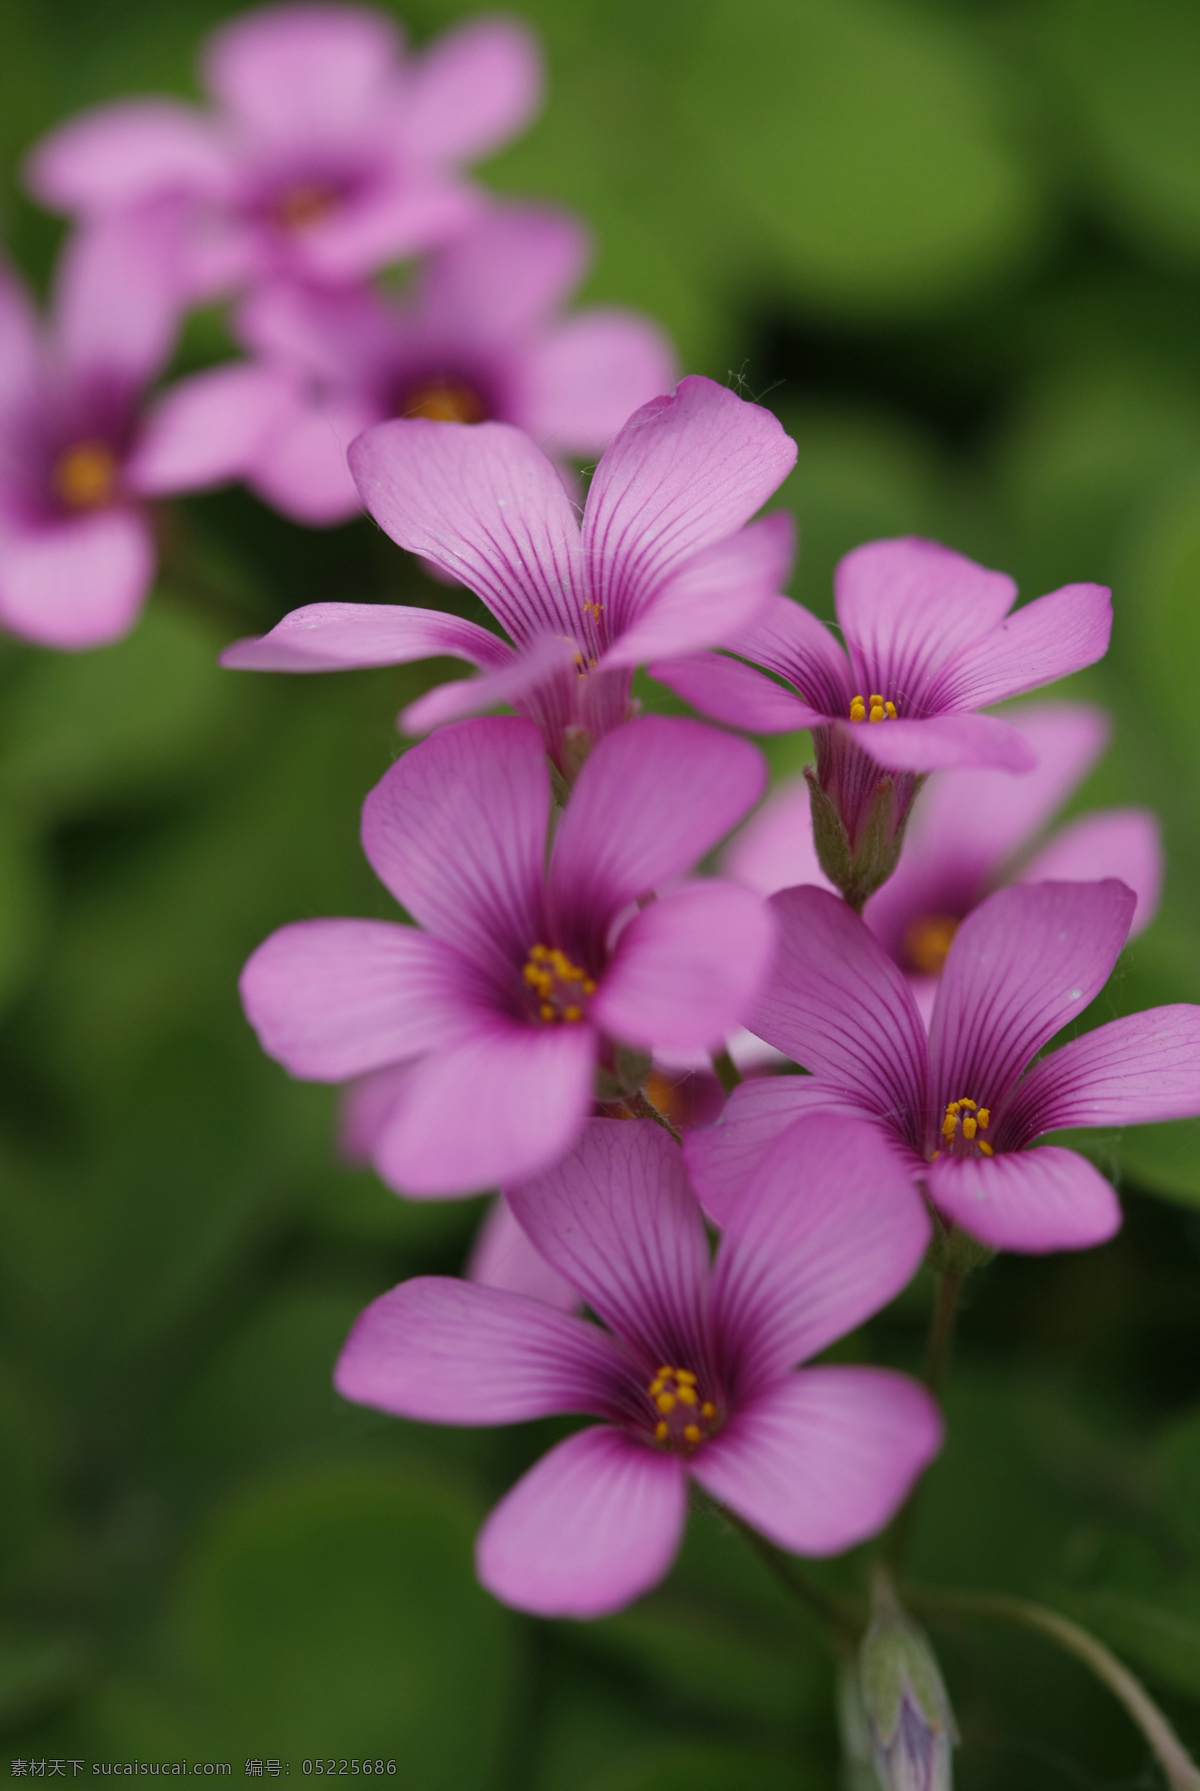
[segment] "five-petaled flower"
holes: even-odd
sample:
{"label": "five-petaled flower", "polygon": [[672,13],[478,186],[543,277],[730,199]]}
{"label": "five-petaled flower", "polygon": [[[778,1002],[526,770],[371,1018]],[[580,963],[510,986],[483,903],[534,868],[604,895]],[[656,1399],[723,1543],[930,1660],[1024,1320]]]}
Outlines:
{"label": "five-petaled flower", "polygon": [[61,261],[49,322],[42,328],[17,278],[0,265],[0,622],[15,633],[47,645],[74,650],[113,640],[132,626],[154,576],[155,544],[147,500],[231,480],[247,466],[286,395],[277,376],[265,369],[234,362],[180,381],[148,405],[144,390],[169,358],[182,306],[164,236],[152,218],[130,217],[95,226],[75,236]]}
{"label": "five-petaled flower", "polygon": [[[1067,586],[1008,615],[1017,595],[1013,581],[933,542],[909,538],[871,542],[855,549],[839,563],[835,583],[837,617],[846,651],[818,619],[797,603],[776,597],[735,641],[725,643],[740,660],[708,653],[681,664],[653,666],[651,671],[705,714],[758,733],[811,728],[817,760],[812,789],[814,830],[821,862],[831,881],[859,907],[893,872],[919,776],[939,769],[992,766],[1016,773],[1033,769],[1035,755],[1010,722],[974,711],[1067,675],[1100,658],[1107,648],[1111,624],[1110,593],[1092,583]],[[770,679],[743,659],[775,675]]]}
{"label": "five-petaled flower", "polygon": [[[948,949],[963,918],[992,890],[1012,882],[1081,881],[1116,877],[1132,888],[1138,899],[1130,938],[1148,926],[1156,913],[1163,872],[1161,829],[1152,811],[1134,807],[1094,812],[1074,820],[1039,844],[1044,826],[1094,764],[1105,745],[1110,727],[1103,711],[1080,704],[1048,703],[1025,706],[1006,717],[1037,755],[1037,768],[1021,776],[981,769],[933,774],[917,797],[900,860],[893,875],[867,903],[862,917],[910,979],[919,1005],[927,1021]],[[766,895],[801,884],[828,886],[818,861],[813,840],[808,789],[802,779],[782,785],[739,832],[723,857],[723,872]]]}
{"label": "five-petaled flower", "polygon": [[649,659],[688,653],[729,638],[769,601],[786,575],[792,551],[792,525],[783,513],[747,522],[787,475],[797,451],[773,415],[709,380],[691,375],[671,395],[648,402],[628,420],[596,467],[581,526],[558,469],[525,434],[505,424],[394,420],[367,431],[350,449],[350,467],[371,513],[391,537],[476,593],[508,633],[513,647],[482,627],[443,612],[396,606],[323,603],[296,610],[261,640],[237,643],[222,656],[226,666],[273,671],[316,671],[408,661],[444,653],[480,666],[482,676],[442,686],[409,707],[400,720],[411,733],[506,702],[537,723],[559,769],[570,779],[592,743],[630,716],[632,670]]}
{"label": "five-petaled flower", "polygon": [[526,123],[539,100],[541,77],[535,42],[522,26],[504,18],[470,20],[417,55],[406,59],[396,21],[370,8],[301,2],[255,9],[218,28],[206,45],[202,74],[218,109],[209,115],[174,100],[137,99],[102,107],[69,121],[35,147],[26,166],[28,184],[42,203],[89,221],[132,209],[153,209],[175,232],[181,276],[192,294],[215,293],[278,276],[328,284],[348,283],[451,237],[472,218],[480,199],[459,172],[459,164],[496,149]]}
{"label": "five-petaled flower", "polygon": [[602,451],[633,411],[674,383],[673,357],[663,333],[645,317],[611,307],[592,307],[564,318],[561,306],[582,275],[588,252],[587,236],[577,219],[546,207],[509,204],[492,206],[474,225],[427,260],[404,298],[385,298],[366,287],[323,289],[276,281],[252,293],[240,308],[237,331],[246,348],[290,374],[292,400],[260,454],[248,482],[266,500],[304,524],[326,524],[355,514],[362,505],[345,457],[348,446],[365,429],[394,416],[469,423],[497,420],[522,428],[549,454],[593,457]]}
{"label": "five-petaled flower", "polygon": [[591,1107],[598,1069],[620,1081],[622,1059],[615,1047],[693,1049],[717,1045],[752,1005],[773,946],[768,905],[740,886],[715,880],[677,882],[741,817],[761,792],[766,770],[756,750],[693,721],[646,716],[607,736],[584,767],[546,854],[551,798],[549,770],[536,728],[519,718],[476,719],[449,726],[403,755],[366,799],[363,847],[376,873],[419,925],[348,919],[312,920],[285,926],[255,951],[242,976],[243,1002],[265,1048],[300,1077],[336,1081],[386,1071],[389,1110],[373,1124],[373,1160],[388,1183],[414,1196],[465,1193],[543,1169],[570,1149]]}
{"label": "five-petaled flower", "polygon": [[1048,882],[997,891],[960,925],[946,959],[927,1033],[907,978],[867,926],[833,895],[811,886],[784,891],[771,899],[781,928],[778,955],[750,1026],[812,1073],[739,1087],[718,1123],[686,1137],[689,1165],[699,1194],[718,1222],[737,1206],[747,1165],[801,1114],[823,1110],[870,1119],[880,1128],[943,1216],[991,1247],[1036,1252],[1098,1244],[1118,1230],[1121,1213],[1113,1187],[1089,1160],[1060,1144],[1031,1146],[1046,1133],[1067,1127],[1135,1124],[1200,1114],[1200,1007],[1178,1003],[1114,1019],[1031,1062],[1049,1040],[1080,1015],[1104,986],[1128,933],[1136,898],[1114,879],[1088,883]]}
{"label": "five-petaled flower", "polygon": [[345,1397],[402,1416],[458,1424],[500,1424],[560,1413],[585,1413],[603,1420],[556,1445],[509,1493],[486,1522],[476,1549],[480,1578],[502,1600],[543,1615],[593,1616],[618,1608],[647,1590],[669,1569],[684,1530],[689,1476],[712,1498],[783,1548],[810,1555],[836,1554],[884,1525],[939,1446],[942,1427],[933,1401],[919,1385],[890,1370],[853,1366],[797,1367],[887,1303],[911,1278],[928,1240],[929,1222],[905,1173],[870,1128],[818,1117],[805,1121],[800,1175],[789,1152],[761,1163],[711,1262],[705,1226],[677,1148],[651,1121],[592,1120],[571,1156],[542,1177],[507,1191],[514,1213],[544,1256],[606,1327],[518,1294],[446,1278],[418,1278],[375,1301],[357,1321],[337,1366],[335,1383]]}

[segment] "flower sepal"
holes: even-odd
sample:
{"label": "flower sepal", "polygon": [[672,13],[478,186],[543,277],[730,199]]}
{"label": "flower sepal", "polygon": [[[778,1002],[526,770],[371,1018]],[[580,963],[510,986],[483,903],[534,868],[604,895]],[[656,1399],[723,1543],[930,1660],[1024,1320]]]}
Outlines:
{"label": "flower sepal", "polygon": [[933,1650],[923,1630],[902,1610],[887,1580],[880,1576],[873,1591],[873,1615],[859,1652],[859,1690],[871,1740],[877,1776],[883,1791],[949,1791],[952,1783],[951,1751],[958,1738],[950,1703]]}
{"label": "flower sepal", "polygon": [[987,1265],[996,1256],[996,1251],[964,1229],[956,1222],[944,1223],[935,1210],[931,1209],[934,1227],[926,1259],[929,1265],[937,1274],[964,1276]]}
{"label": "flower sepal", "polygon": [[622,1101],[642,1088],[652,1068],[652,1060],[649,1054],[618,1044],[613,1051],[610,1065],[597,1065],[595,1072],[595,1100],[605,1105]]}
{"label": "flower sepal", "polygon": [[905,790],[899,793],[895,776],[881,771],[853,839],[839,806],[823,786],[818,767],[806,766],[804,772],[810,795],[814,843],[821,871],[854,910],[860,914],[867,900],[890,878],[898,863],[904,839],[904,830],[917,780],[904,777]]}

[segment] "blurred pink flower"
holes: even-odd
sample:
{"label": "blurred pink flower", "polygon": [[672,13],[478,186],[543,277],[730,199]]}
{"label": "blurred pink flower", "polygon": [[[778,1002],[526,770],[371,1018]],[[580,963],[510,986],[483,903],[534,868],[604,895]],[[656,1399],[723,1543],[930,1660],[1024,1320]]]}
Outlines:
{"label": "blurred pink flower", "polygon": [[812,1074],[748,1083],[737,1089],[715,1126],[688,1134],[685,1145],[696,1190],[719,1223],[735,1209],[756,1157],[804,1113],[826,1111],[874,1121],[942,1214],[991,1247],[1037,1252],[1102,1243],[1119,1228],[1120,1210],[1113,1187],[1089,1160],[1062,1145],[1033,1145],[1043,1134],[1067,1127],[1137,1124],[1200,1114],[1200,1006],[1168,1005],[1112,1020],[1033,1061],[1046,1043],[1083,1012],[1104,986],[1127,936],[1136,898],[1120,881],[1099,882],[1045,882],[999,890],[964,919],[949,950],[927,1033],[907,978],[864,922],[829,892],[808,886],[783,891],[770,900],[780,923],[779,952],[751,1025]]}
{"label": "blurred pink flower", "polygon": [[585,765],[546,854],[552,800],[548,767],[536,728],[517,718],[475,720],[448,727],[404,755],[366,799],[363,847],[377,874],[418,925],[343,919],[300,921],[273,934],[251,957],[241,981],[244,1005],[265,1049],[299,1077],[340,1082],[406,1064],[409,1072],[365,1084],[372,1097],[357,1115],[358,1135],[388,1185],[415,1196],[461,1195],[548,1167],[570,1148],[590,1110],[598,1067],[613,1073],[615,1043],[648,1052],[657,1044],[688,1050],[717,1044],[753,1003],[773,942],[771,916],[760,898],[732,883],[679,880],[743,815],[761,791],[766,769],[755,750],[692,721],[647,716],[607,736]]}
{"label": "blurred pink flower", "polygon": [[390,421],[368,431],[350,448],[350,467],[370,512],[392,538],[477,594],[507,631],[515,647],[478,625],[443,612],[398,606],[322,603],[295,610],[262,639],[238,642],[223,653],[222,664],[243,669],[308,672],[404,662],[445,653],[480,666],[483,676],[440,686],[406,709],[400,723],[411,733],[506,702],[538,724],[551,757],[570,780],[590,744],[629,717],[632,669],[652,657],[685,653],[728,638],[769,602],[791,565],[792,524],[780,513],[744,526],[782,481],[795,459],[796,448],[772,414],[705,378],[690,376],[633,414],[602,457],[590,484],[581,526],[558,469],[524,433],[502,423],[462,424],[415,419]]}
{"label": "blurred pink flower", "polygon": [[[1163,874],[1161,831],[1156,816],[1142,808],[1103,810],[1075,819],[1038,845],[1045,826],[1099,758],[1108,740],[1109,722],[1101,709],[1066,703],[1027,706],[1006,717],[1037,756],[1037,769],[1018,777],[985,769],[935,773],[916,798],[902,856],[892,877],[867,903],[862,917],[909,977],[920,1008],[928,1020],[941,969],[959,923],[993,889],[1014,882],[1098,880],[1115,876],[1132,888],[1138,898],[1130,938],[1148,927],[1157,909]],[[794,779],[777,789],[732,841],[723,858],[724,873],[765,895],[804,883],[828,888],[813,842],[809,789],[803,779]]]}
{"label": "blurred pink flower", "polygon": [[216,109],[208,113],[171,99],[134,99],[100,107],[69,121],[35,146],[25,167],[29,188],[46,205],[86,220],[149,205],[174,224],[185,280],[192,295],[212,294],[278,275],[332,283],[346,282],[447,239],[470,219],[479,201],[459,166],[502,145],[530,119],[541,97],[538,49],[530,33],[515,20],[483,16],[460,26],[415,55],[405,56],[397,22],[372,8],[300,2],[246,12],[220,27],[207,42],[201,72]]}
{"label": "blurred pink flower", "polygon": [[542,1178],[507,1191],[515,1216],[538,1249],[606,1328],[519,1294],[446,1278],[413,1279],[374,1302],[358,1320],[339,1359],[334,1382],[346,1398],[402,1416],[453,1424],[502,1424],[562,1413],[587,1413],[603,1421],[560,1442],[520,1480],[488,1518],[476,1545],[479,1577],[501,1600],[545,1616],[594,1617],[621,1607],[648,1590],[670,1567],[683,1534],[689,1479],[780,1547],[813,1556],[839,1553],[882,1528],[940,1445],[941,1422],[929,1394],[907,1377],[878,1367],[797,1367],[887,1303],[912,1277],[929,1239],[929,1222],[905,1174],[870,1128],[818,1118],[805,1122],[800,1176],[790,1154],[762,1162],[711,1263],[703,1216],[689,1187],[678,1148],[650,1121],[591,1120],[571,1155]]}
{"label": "blurred pink flower", "polygon": [[62,649],[85,649],[119,637],[133,625],[154,576],[156,553],[147,500],[169,493],[197,489],[239,476],[286,395],[280,379],[268,370],[234,363],[182,380],[147,404],[144,390],[170,356],[181,306],[167,247],[152,221],[141,215],[97,226],[72,238],[60,263],[49,322],[40,326],[26,292],[11,271],[0,265],[0,624],[31,640]]}
{"label": "blurred pink flower", "polygon": [[422,265],[412,295],[388,300],[365,288],[330,290],[275,282],[252,294],[241,308],[238,329],[246,348],[293,374],[294,400],[261,455],[250,483],[268,502],[305,524],[337,522],[359,511],[362,502],[347,464],[346,449],[362,431],[393,416],[473,423],[494,419],[521,427],[553,458],[599,455],[633,411],[675,383],[673,356],[664,334],[645,317],[613,308],[590,308],[564,319],[560,309],[582,276],[589,252],[586,231],[571,215],[541,207],[506,205],[484,211],[477,223]]}
{"label": "blurred pink flower", "polygon": [[891,875],[920,774],[948,768],[995,767],[1016,773],[1033,769],[1033,753],[1009,722],[974,711],[1067,675],[1100,658],[1107,649],[1111,625],[1110,593],[1091,583],[1067,586],[1010,614],[1017,592],[1012,580],[933,542],[906,538],[866,543],[843,558],[836,571],[836,611],[846,650],[817,618],[797,603],[779,596],[724,645],[741,660],[712,653],[649,669],[704,714],[761,734],[811,728],[816,756],[813,799],[827,807],[837,840],[818,821],[817,844],[830,878],[839,851],[845,862],[838,885],[858,906]]}

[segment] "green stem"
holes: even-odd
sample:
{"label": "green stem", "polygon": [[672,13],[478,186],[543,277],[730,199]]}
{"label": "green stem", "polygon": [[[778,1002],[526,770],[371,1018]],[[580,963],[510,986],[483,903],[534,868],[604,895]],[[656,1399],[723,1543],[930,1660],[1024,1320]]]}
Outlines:
{"label": "green stem", "polygon": [[712,1054],[713,1069],[724,1091],[728,1095],[744,1080],[726,1047]]}
{"label": "green stem", "polygon": [[634,1117],[651,1119],[668,1131],[676,1143],[681,1143],[681,1135],[670,1121],[649,1099],[642,1089],[633,1094],[621,1096],[620,1104]]}
{"label": "green stem", "polygon": [[[938,1274],[936,1292],[927,1334],[922,1379],[934,1396],[939,1397],[950,1356],[960,1296],[965,1277],[962,1271],[943,1271]],[[919,1481],[887,1529],[883,1545],[883,1559],[890,1569],[898,1569],[909,1546],[921,1485]]]}
{"label": "green stem", "polygon": [[861,1619],[850,1604],[808,1580],[790,1556],[777,1547],[729,1508],[722,1507],[722,1515],[743,1536],[777,1581],[791,1597],[817,1616],[840,1653],[856,1646],[862,1626]]}
{"label": "green stem", "polygon": [[1002,1594],[946,1591],[907,1588],[906,1600],[913,1609],[934,1616],[956,1615],[985,1617],[1018,1624],[1045,1636],[1084,1663],[1116,1697],[1146,1739],[1166,1778],[1171,1791],[1200,1791],[1200,1771],[1169,1722],[1137,1679],[1104,1644],[1076,1623],[1035,1602]]}

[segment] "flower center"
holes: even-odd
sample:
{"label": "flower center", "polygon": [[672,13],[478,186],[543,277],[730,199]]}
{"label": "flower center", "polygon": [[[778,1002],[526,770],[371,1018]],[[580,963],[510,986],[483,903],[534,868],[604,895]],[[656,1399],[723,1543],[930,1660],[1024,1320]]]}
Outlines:
{"label": "flower center", "polygon": [[[991,1118],[990,1109],[980,1106],[973,1100],[965,1097],[947,1104],[941,1128],[943,1147],[949,1154],[957,1157],[994,1156],[994,1148],[980,1134],[987,1131]],[[931,1161],[942,1155],[942,1150],[934,1151]]]}
{"label": "flower center", "polygon": [[659,1445],[676,1453],[691,1454],[717,1427],[717,1408],[713,1400],[701,1400],[695,1372],[663,1365],[648,1386],[647,1392],[657,1415],[654,1427],[654,1438]]}
{"label": "flower center", "polygon": [[340,196],[336,188],[328,182],[314,181],[300,183],[281,194],[277,200],[274,209],[277,222],[286,230],[301,232],[321,222],[337,208]]}
{"label": "flower center", "polygon": [[561,950],[539,943],[532,947],[522,973],[523,979],[537,999],[539,1019],[548,1023],[578,1023],[586,1017],[586,999],[595,993],[596,983],[585,971],[573,963]]}
{"label": "flower center", "polygon": [[430,420],[473,424],[487,420],[487,409],[478,393],[464,381],[448,377],[436,376],[414,387],[402,405],[401,414],[406,418],[422,418]]}
{"label": "flower center", "polygon": [[868,721],[873,723],[897,718],[897,709],[893,701],[886,701],[880,694],[871,694],[865,701],[861,694],[856,694],[850,702],[849,719],[855,722]]}
{"label": "flower center", "polygon": [[97,440],[85,440],[70,446],[57,457],[52,472],[52,483],[57,496],[69,509],[90,510],[105,504],[112,497],[117,480],[118,466],[115,455],[105,443]]}
{"label": "flower center", "polygon": [[923,916],[911,923],[904,933],[902,952],[909,967],[919,974],[934,976],[941,973],[960,923],[959,917],[936,913]]}

